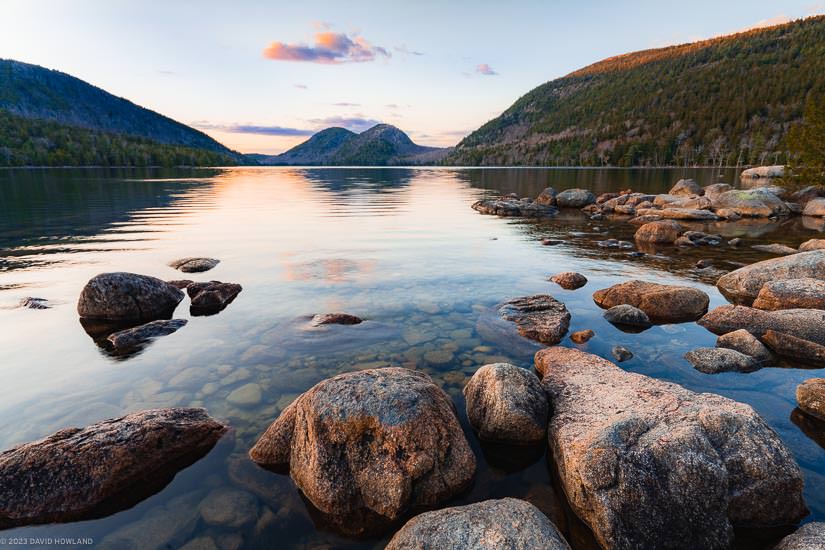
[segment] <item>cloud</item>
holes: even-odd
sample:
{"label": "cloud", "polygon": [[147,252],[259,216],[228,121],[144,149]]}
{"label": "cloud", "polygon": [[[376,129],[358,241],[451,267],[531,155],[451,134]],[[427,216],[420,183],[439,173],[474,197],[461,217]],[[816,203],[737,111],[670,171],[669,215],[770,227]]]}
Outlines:
{"label": "cloud", "polygon": [[350,36],[344,33],[337,33],[326,30],[321,32],[317,32],[314,37],[315,42],[312,46],[305,44],[289,44],[281,42],[273,42],[263,50],[263,56],[273,60],[317,63],[322,64],[338,64],[352,62],[366,62],[373,61],[378,57],[391,57],[390,52],[385,48],[373,45],[363,38],[354,34]]}
{"label": "cloud", "polygon": [[476,66],[475,72],[480,74],[489,76],[498,75],[498,74],[489,64],[483,63]]}
{"label": "cloud", "polygon": [[404,44],[393,47],[394,51],[395,51],[404,55],[408,55],[421,56],[426,55],[422,52],[408,49],[408,47]]}
{"label": "cloud", "polygon": [[333,106],[344,107],[358,107],[361,105],[357,103],[343,102],[332,103]]}
{"label": "cloud", "polygon": [[308,136],[314,134],[314,130],[295,128],[276,126],[271,126],[244,124],[215,124],[204,121],[192,122],[193,127],[203,130],[213,130],[231,133],[250,134],[277,136]]}
{"label": "cloud", "polygon": [[292,86],[298,89],[307,90],[308,88],[309,87],[305,84],[300,83],[296,83]]}
{"label": "cloud", "polygon": [[310,119],[309,122],[321,128],[326,128],[332,126],[343,127],[352,131],[359,133],[381,123],[381,121],[365,117],[361,115],[356,115],[351,117],[334,116],[317,119]]}

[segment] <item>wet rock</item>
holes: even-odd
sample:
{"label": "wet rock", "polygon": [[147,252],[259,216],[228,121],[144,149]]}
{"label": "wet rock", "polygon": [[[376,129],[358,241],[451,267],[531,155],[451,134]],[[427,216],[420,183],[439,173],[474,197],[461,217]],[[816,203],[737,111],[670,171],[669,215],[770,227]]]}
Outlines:
{"label": "wet rock", "polygon": [[582,287],[587,284],[587,278],[582,274],[575,272],[563,272],[552,276],[550,280],[567,290],[574,290]]}
{"label": "wet rock", "polygon": [[671,323],[697,320],[707,312],[709,301],[708,295],[700,290],[690,287],[659,284],[636,280],[631,280],[605,289],[597,290],[593,295],[594,302],[601,307],[607,309],[619,305],[631,305],[645,312],[651,321],[657,323]]}
{"label": "wet rock", "polygon": [[786,245],[775,243],[771,244],[762,244],[752,245],[751,248],[762,252],[765,252],[777,255],[784,256],[797,253],[797,250]]}
{"label": "wet rock", "polygon": [[808,252],[806,251],[825,249],[825,239],[811,239],[806,241],[799,245],[798,250],[801,252]]}
{"label": "wet rock", "polygon": [[193,257],[189,257],[172,261],[168,265],[185,273],[195,273],[204,272],[212,269],[220,263],[220,260],[211,258]]}
{"label": "wet rock", "polygon": [[766,310],[792,309],[796,308],[811,309],[825,309],[825,281],[811,278],[803,278],[799,279],[789,279],[766,282],[754,301],[753,307]]}
{"label": "wet rock", "polygon": [[812,309],[797,309],[769,311],[742,306],[724,305],[711,310],[697,323],[717,335],[721,335],[741,329],[745,329],[761,340],[768,330],[786,334],[791,334],[798,338],[825,345],[825,311]]}
{"label": "wet rock", "polygon": [[704,191],[693,179],[680,179],[669,192],[670,195],[683,196],[702,195]]}
{"label": "wet rock", "polygon": [[394,521],[412,507],[434,505],[459,493],[471,483],[475,470],[475,459],[459,423],[451,400],[425,373],[394,367],[341,374],[321,382],[299,397],[285,409],[250,451],[250,458],[264,466],[289,466],[291,477],[309,500],[337,529],[350,534],[365,533],[385,526],[387,521]]}
{"label": "wet rock", "polygon": [[734,350],[753,358],[760,366],[767,366],[775,363],[775,357],[767,347],[748,331],[744,329],[739,329],[719,336],[716,343],[716,347]]}
{"label": "wet rock", "polygon": [[804,412],[821,420],[825,420],[825,378],[813,378],[805,381],[798,386],[796,392],[796,396],[799,408]]}
{"label": "wet rock", "polygon": [[502,197],[498,199],[484,200],[478,201],[472,205],[473,209],[483,214],[494,215],[505,217],[518,217],[541,218],[553,217],[558,213],[557,209],[554,207],[523,199]]}
{"label": "wet rock", "polygon": [[803,482],[799,467],[778,436],[751,407],[711,393],[697,394],[674,384],[625,371],[605,359],[573,349],[554,347],[538,351],[535,363],[553,407],[547,436],[563,488],[575,513],[589,525],[603,548],[726,548],[732,546],[735,526],[763,527],[794,524],[808,513],[802,496]]}
{"label": "wet rock", "polygon": [[185,280],[175,280],[167,281],[167,283],[181,290],[184,290],[195,281],[183,279]]}
{"label": "wet rock", "polygon": [[215,281],[205,282],[194,283],[190,285],[186,289],[191,301],[190,312],[194,315],[209,315],[217,313],[226,308],[242,290],[242,286],[238,284]]}
{"label": "wet rock", "polygon": [[589,340],[595,335],[594,331],[588,329],[586,330],[578,331],[571,334],[570,338],[574,343],[581,344],[585,343]]}
{"label": "wet rock", "polygon": [[19,300],[18,307],[30,309],[40,310],[45,309],[50,309],[51,307],[48,300],[43,298],[31,297],[26,297]]}
{"label": "wet rock", "polygon": [[312,326],[319,326],[331,324],[350,325],[360,324],[364,320],[354,315],[343,313],[328,313],[326,314],[316,314],[310,322]]}
{"label": "wet rock", "polygon": [[584,189],[576,188],[562,191],[556,195],[556,205],[560,208],[580,208],[596,202],[596,198],[591,191]]}
{"label": "wet rock", "polygon": [[644,224],[634,233],[634,239],[638,242],[657,244],[671,244],[675,242],[684,229],[679,223],[671,220],[660,220]]}
{"label": "wet rock", "polygon": [[184,296],[183,292],[171,285],[157,278],[124,272],[98,274],[87,282],[80,295],[77,307],[78,314],[82,318],[94,320],[111,321],[145,322],[169,317]]}
{"label": "wet rock", "polygon": [[774,550],[821,550],[825,549],[825,522],[811,522],[802,526],[793,533],[783,538]]}
{"label": "wet rock", "polygon": [[784,177],[784,165],[774,165],[770,166],[760,166],[747,169],[741,173],[741,178],[749,179],[770,178],[780,178]]}
{"label": "wet rock", "polygon": [[825,345],[820,344],[806,339],[800,338],[795,335],[772,330],[767,330],[762,337],[765,344],[775,352],[786,357],[800,361],[814,366],[825,367]]}
{"label": "wet rock", "polygon": [[171,334],[187,324],[186,319],[174,319],[170,320],[157,320],[135,327],[116,332],[108,336],[107,339],[111,344],[115,350],[126,350],[138,347],[155,338]]}
{"label": "wet rock", "polygon": [[605,313],[604,317],[607,321],[615,325],[619,325],[644,329],[651,327],[652,324],[647,314],[643,311],[631,305],[624,304],[610,307]]}
{"label": "wet rock", "polygon": [[763,261],[740,268],[721,277],[717,282],[717,286],[721,293],[730,301],[739,304],[750,305],[757,296],[764,284],[770,281],[805,278],[825,279],[825,250],[815,250],[807,252],[802,252],[792,255]]}
{"label": "wet rock", "polygon": [[568,330],[571,316],[564,304],[549,295],[535,295],[512,299],[495,307],[502,319],[515,323],[520,334],[526,338],[550,345],[560,342]]}
{"label": "wet rock", "polygon": [[545,392],[536,376],[528,370],[506,363],[497,363],[484,366],[477,370],[463,390],[466,401],[466,410],[469,421],[481,440],[495,442],[528,445],[542,441],[546,434],[549,406]]}
{"label": "wet rock", "polygon": [[101,422],[82,428],[64,429],[44,439],[16,447],[0,454],[0,529],[21,525],[68,521],[107,515],[128,507],[165,486],[176,472],[210,450],[228,428],[208,416],[204,409],[172,409],[148,410]]}
{"label": "wet rock", "polygon": [[815,198],[807,202],[802,212],[802,215],[807,216],[817,217],[821,217],[825,216],[825,198]]}
{"label": "wet rock", "polygon": [[552,187],[547,187],[537,196],[536,201],[538,204],[546,206],[555,206],[555,202],[556,192]]}
{"label": "wet rock", "polygon": [[410,520],[393,536],[385,550],[420,550],[424,549],[477,550],[569,550],[568,544],[549,519],[538,508],[526,501],[512,498],[490,500],[423,513]]}
{"label": "wet rock", "polygon": [[258,513],[258,504],[255,496],[247,492],[227,487],[212,490],[200,504],[199,509],[202,518],[206,524],[216,526],[233,529],[237,529],[256,521]]}
{"label": "wet rock", "polygon": [[735,213],[743,217],[767,217],[788,215],[790,212],[786,204],[774,194],[763,188],[746,190],[732,190],[719,194],[713,201],[713,209],[720,215],[719,210],[724,210]]}
{"label": "wet rock", "polygon": [[624,347],[620,346],[614,346],[611,351],[612,356],[619,362],[623,362],[632,359],[634,355],[631,351]]}
{"label": "wet rock", "polygon": [[231,404],[240,407],[251,407],[259,404],[262,398],[262,392],[259,384],[253,383],[248,383],[232,391],[227,397],[227,401]]}
{"label": "wet rock", "polygon": [[697,370],[706,374],[716,374],[724,372],[739,372],[746,373],[755,371],[762,367],[751,357],[732,349],[716,347],[718,348],[698,348],[686,353],[685,357],[692,365]]}

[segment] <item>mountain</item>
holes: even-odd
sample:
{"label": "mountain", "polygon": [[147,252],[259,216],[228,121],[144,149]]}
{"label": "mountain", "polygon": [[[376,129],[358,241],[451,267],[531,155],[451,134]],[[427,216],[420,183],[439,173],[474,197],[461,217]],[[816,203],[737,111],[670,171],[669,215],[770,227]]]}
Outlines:
{"label": "mountain", "polygon": [[789,127],[801,117],[807,95],[825,90],[825,15],[773,27],[763,28],[689,44],[642,51],[609,58],[542,85],[527,93],[501,114],[462,140],[444,162],[453,165],[607,165],[611,166],[781,164],[786,160],[785,136]]}
{"label": "mountain", "polygon": [[280,155],[271,156],[263,155],[248,155],[263,164],[276,165],[310,165],[357,166],[416,165],[437,163],[447,153],[447,149],[421,146],[416,144],[400,129],[388,124],[379,124],[359,134],[337,127],[329,128],[316,133],[306,141]]}
{"label": "mountain", "polygon": [[236,164],[244,161],[243,156],[227,148],[203,133],[62,72],[16,61],[0,59],[0,165],[81,165],[85,164],[108,165],[114,164],[137,165],[178,163],[183,164]]}

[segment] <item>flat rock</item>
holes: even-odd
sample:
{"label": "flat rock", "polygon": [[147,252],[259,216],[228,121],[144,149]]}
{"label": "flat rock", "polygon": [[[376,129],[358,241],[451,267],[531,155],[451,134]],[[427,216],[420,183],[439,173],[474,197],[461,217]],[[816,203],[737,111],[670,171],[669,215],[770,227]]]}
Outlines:
{"label": "flat rock", "polygon": [[769,349],[752,334],[744,329],[739,329],[719,336],[716,343],[716,347],[734,350],[753,358],[759,364],[763,366],[771,365],[775,363],[775,358]]}
{"label": "flat rock", "polygon": [[783,538],[774,550],[821,550],[825,549],[825,522],[811,522],[802,526],[793,533]]}
{"label": "flat rock", "polygon": [[475,458],[463,433],[450,398],[423,372],[394,367],[341,374],[321,382],[300,396],[286,408],[250,451],[251,460],[265,466],[289,466],[290,475],[306,497],[337,529],[349,534],[360,534],[385,527],[387,523],[398,519],[412,507],[435,505],[458,494],[471,483],[476,467]]}
{"label": "flat rock", "polygon": [[652,323],[645,312],[633,306],[625,304],[621,304],[610,308],[605,312],[604,317],[607,321],[615,325],[620,325],[644,329],[651,327]]}
{"label": "flat rock", "polygon": [[806,251],[825,249],[825,239],[811,239],[804,242],[799,245],[798,250],[801,252],[808,252]]}
{"label": "flat rock", "polygon": [[183,292],[162,280],[150,276],[121,272],[99,274],[89,280],[81,292],[77,306],[78,313],[81,318],[104,321],[146,322],[169,317],[184,296]]}
{"label": "flat rock", "polygon": [[567,290],[574,290],[582,287],[587,284],[587,278],[582,274],[575,272],[563,272],[552,276],[550,280]]}
{"label": "flat rock", "polygon": [[183,319],[174,319],[170,320],[157,320],[135,327],[116,332],[108,336],[107,339],[111,344],[115,350],[124,350],[137,347],[155,338],[171,334],[175,332],[187,324],[187,320]]}
{"label": "flat rock", "polygon": [[796,254],[798,250],[782,244],[776,243],[769,244],[762,244],[752,245],[751,248],[759,251],[777,255],[784,256],[792,254]]}
{"label": "flat rock", "polygon": [[825,367],[825,345],[819,344],[796,336],[792,334],[771,330],[767,330],[762,337],[765,344],[776,353],[814,366]]}
{"label": "flat rock", "polygon": [[825,216],[825,198],[815,198],[808,201],[805,206],[802,212],[802,215],[807,216],[821,217]]}
{"label": "flat rock", "polygon": [[564,304],[549,295],[534,295],[513,299],[498,305],[496,309],[501,318],[514,323],[523,337],[549,345],[553,345],[561,341],[568,330],[571,316]]}
{"label": "flat rock", "polygon": [[580,208],[596,202],[596,196],[590,191],[585,189],[576,188],[564,190],[555,196],[556,204],[559,208]]}
{"label": "flat rock", "polygon": [[803,478],[794,458],[773,430],[750,406],[713,394],[697,394],[678,385],[624,371],[607,360],[573,349],[554,347],[537,352],[535,364],[554,409],[548,429],[548,439],[561,482],[573,510],[589,526],[603,548],[729,548],[737,526],[762,527],[794,524],[808,513],[802,496]]}
{"label": "flat rock", "polygon": [[825,279],[825,250],[813,250],[783,257],[766,260],[737,269],[721,277],[717,282],[717,287],[724,296],[733,303],[749,305],[755,300],[760,290],[767,282],[788,279],[810,278],[819,279]]}
{"label": "flat rock", "polygon": [[706,209],[672,207],[668,207],[655,212],[660,217],[664,219],[692,221],[715,221],[720,219],[720,216]]}
{"label": "flat rock", "polygon": [[745,329],[761,340],[768,330],[793,335],[798,338],[825,345],[825,311],[810,309],[796,309],[772,311],[761,310],[744,306],[722,305],[710,311],[698,321],[699,325],[720,336],[741,329]]}
{"label": "flat rock", "polygon": [[[0,528],[32,524],[70,521],[110,514],[134,503],[119,502],[128,489],[131,493],[154,492],[163,487],[182,466],[180,461],[201,456],[211,449],[228,428],[210,417],[204,409],[171,408],[142,411],[80,428],[64,429],[44,439],[13,448],[0,454]],[[120,504],[109,509],[107,504],[117,498],[116,503]]]}
{"label": "flat rock", "polygon": [[487,500],[464,506],[452,507],[420,514],[409,521],[393,536],[385,550],[421,550],[425,549],[464,550],[570,550],[568,544],[549,519],[535,506],[523,500],[510,498]]}
{"label": "flat rock", "polygon": [[825,420],[825,378],[813,378],[805,381],[798,386],[796,392],[796,396],[799,408],[806,413],[822,420]]}
{"label": "flat rock", "polygon": [[715,347],[717,348],[698,348],[686,353],[685,357],[693,366],[697,370],[706,374],[716,374],[724,372],[739,372],[746,373],[755,371],[761,368],[758,362],[753,358],[738,351],[732,349]]}
{"label": "flat rock", "polygon": [[618,305],[631,305],[645,312],[651,321],[655,323],[670,323],[690,321],[698,319],[707,312],[709,301],[708,295],[700,290],[690,287],[653,283],[637,280],[632,280],[599,290],[592,295],[596,304],[603,308],[608,309]]}
{"label": "flat rock", "polygon": [[549,406],[545,392],[536,376],[528,370],[506,363],[496,363],[483,366],[477,370],[463,390],[466,402],[466,410],[469,421],[481,440],[504,443],[528,445],[543,441],[546,434]]}
{"label": "flat rock", "polygon": [[547,218],[555,216],[558,212],[555,207],[538,203],[527,199],[523,199],[502,197],[498,199],[484,200],[478,201],[472,205],[473,209],[483,214],[494,215],[505,217]]}
{"label": "flat rock", "polygon": [[215,281],[194,283],[185,288],[191,300],[191,305],[190,310],[193,315],[210,315],[218,312],[222,310],[235,299],[235,298],[242,290],[242,286],[238,284]]}
{"label": "flat rock", "polygon": [[670,195],[681,196],[686,196],[699,195],[703,194],[703,189],[692,179],[680,179],[669,192]]}
{"label": "flat rock", "polygon": [[796,308],[811,309],[825,309],[825,281],[812,278],[801,278],[799,279],[788,279],[766,282],[761,289],[753,303],[753,307],[766,310],[792,309]]}
{"label": "flat rock", "polygon": [[220,263],[220,260],[211,258],[197,257],[187,257],[170,262],[168,265],[185,273],[193,273],[204,272],[212,269]]}
{"label": "flat rock", "polygon": [[672,220],[661,220],[659,221],[652,221],[640,226],[634,234],[634,238],[637,242],[641,242],[655,244],[670,244],[674,243],[681,233],[684,232],[684,228],[678,223]]}
{"label": "flat rock", "polygon": [[359,324],[364,321],[360,318],[354,315],[343,313],[327,313],[325,314],[317,314],[311,319],[310,324],[313,326],[319,326],[332,324],[351,325]]}

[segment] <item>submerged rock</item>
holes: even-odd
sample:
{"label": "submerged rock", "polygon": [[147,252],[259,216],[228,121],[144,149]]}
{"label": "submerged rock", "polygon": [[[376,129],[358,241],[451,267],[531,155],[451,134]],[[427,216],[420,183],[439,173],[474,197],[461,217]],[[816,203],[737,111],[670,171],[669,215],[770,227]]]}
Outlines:
{"label": "submerged rock", "polygon": [[552,523],[538,508],[526,501],[512,498],[504,498],[499,500],[487,500],[463,506],[452,507],[420,514],[409,521],[393,537],[384,550],[421,550],[425,549],[464,550],[569,550],[568,544]]}
{"label": "submerged rock", "polygon": [[116,332],[108,336],[107,339],[111,344],[115,350],[127,350],[131,348],[135,348],[155,338],[171,334],[187,324],[186,319],[174,319],[172,320],[157,320],[135,327]]}
{"label": "submerged rock", "polygon": [[623,362],[632,359],[634,355],[631,351],[624,347],[620,346],[614,346],[611,351],[611,355],[619,362]]}
{"label": "submerged rock", "polygon": [[799,279],[788,279],[766,282],[760,290],[752,306],[756,308],[768,310],[793,309],[797,308],[808,309],[825,309],[825,281],[812,278],[801,278]]}
{"label": "submerged rock", "polygon": [[708,295],[702,291],[691,287],[659,284],[636,280],[632,280],[593,292],[593,298],[596,304],[606,309],[619,305],[630,305],[644,311],[653,323],[672,323],[690,321],[698,319],[707,312],[709,301]]}
{"label": "submerged rock", "polygon": [[415,506],[432,506],[457,494],[469,485],[475,472],[475,459],[459,423],[451,400],[425,373],[401,368],[391,367],[342,374],[321,382],[299,397],[285,409],[250,451],[250,457],[259,464],[272,467],[288,465],[291,477],[309,500],[337,529],[350,534],[364,533],[384,527]]}
{"label": "submerged rock", "polygon": [[573,349],[555,347],[538,351],[535,364],[554,407],[547,434],[563,488],[575,513],[589,525],[601,545],[606,548],[726,548],[732,546],[735,526],[763,527],[795,524],[808,513],[802,496],[803,480],[799,467],[778,436],[751,407],[714,394],[696,394],[680,386],[623,370],[607,360]]}
{"label": "submerged rock", "polygon": [[793,533],[783,538],[774,550],[821,550],[825,549],[825,522],[811,522],[802,526]]}
{"label": "submerged rock", "polygon": [[258,505],[256,497],[248,492],[228,487],[223,487],[211,491],[199,505],[199,510],[202,518],[206,524],[232,529],[238,529],[256,521],[258,512]]}
{"label": "submerged rock", "polygon": [[753,358],[756,362],[762,366],[767,366],[775,363],[775,358],[769,349],[752,334],[744,329],[739,329],[719,336],[716,343],[716,347],[734,350]]}
{"label": "submerged rock", "polygon": [[807,252],[802,252],[792,255],[763,261],[740,268],[721,277],[717,282],[717,286],[721,293],[730,301],[739,304],[750,305],[756,298],[759,292],[767,282],[780,280],[806,278],[825,279],[825,250],[814,250]]}
{"label": "submerged rock", "polygon": [[[212,448],[228,428],[207,415],[204,409],[171,408],[142,411],[80,428],[64,429],[44,439],[16,447],[0,454],[0,528],[31,524],[70,521],[110,514],[135,504],[129,500],[136,495],[147,496],[163,487],[177,471]],[[121,495],[129,490],[134,494]]]}
{"label": "submerged rock", "polygon": [[563,272],[552,276],[550,280],[567,290],[574,290],[582,287],[587,284],[587,278],[582,274],[575,272]]}
{"label": "submerged rock", "polygon": [[634,239],[639,242],[654,244],[671,244],[675,242],[684,229],[679,223],[671,220],[661,220],[646,223],[639,228],[634,235]]}
{"label": "submerged rock", "polygon": [[642,329],[650,328],[652,324],[649,318],[645,312],[631,305],[621,304],[610,308],[605,312],[604,317],[607,321],[615,325],[620,325]]}
{"label": "submerged rock", "polygon": [[193,273],[204,272],[212,269],[220,263],[220,260],[211,258],[193,257],[189,257],[172,261],[168,265],[185,273]]}
{"label": "submerged rock", "polygon": [[549,295],[535,295],[512,299],[495,307],[502,319],[515,323],[520,334],[526,338],[550,345],[560,342],[568,330],[571,316],[564,304]]}
{"label": "submerged rock", "polygon": [[796,392],[796,396],[799,408],[806,413],[811,415],[821,420],[825,420],[825,378],[813,378],[805,381],[798,386]]}
{"label": "submerged rock", "polygon": [[184,296],[183,292],[162,280],[148,276],[122,272],[98,274],[87,282],[80,295],[77,307],[78,314],[81,318],[93,320],[123,322],[145,322],[169,317]]}
{"label": "submerged rock", "polygon": [[693,366],[697,370],[706,374],[716,374],[724,372],[737,372],[746,373],[755,371],[761,368],[758,362],[753,358],[738,351],[732,349],[716,347],[718,348],[698,348],[686,353],[685,357]]}
{"label": "submerged rock", "polygon": [[311,319],[310,324],[313,326],[319,326],[332,324],[351,325],[359,324],[364,321],[360,318],[354,315],[343,313],[328,313],[326,314],[317,314]]}
{"label": "submerged rock", "polygon": [[580,208],[596,202],[596,198],[594,194],[586,189],[575,188],[565,190],[557,194],[555,198],[556,204],[559,208]]}
{"label": "submerged rock", "polygon": [[217,313],[226,308],[242,290],[242,286],[238,284],[215,281],[209,282],[200,282],[189,285],[186,289],[191,301],[191,305],[190,310],[193,315],[209,315]]}

